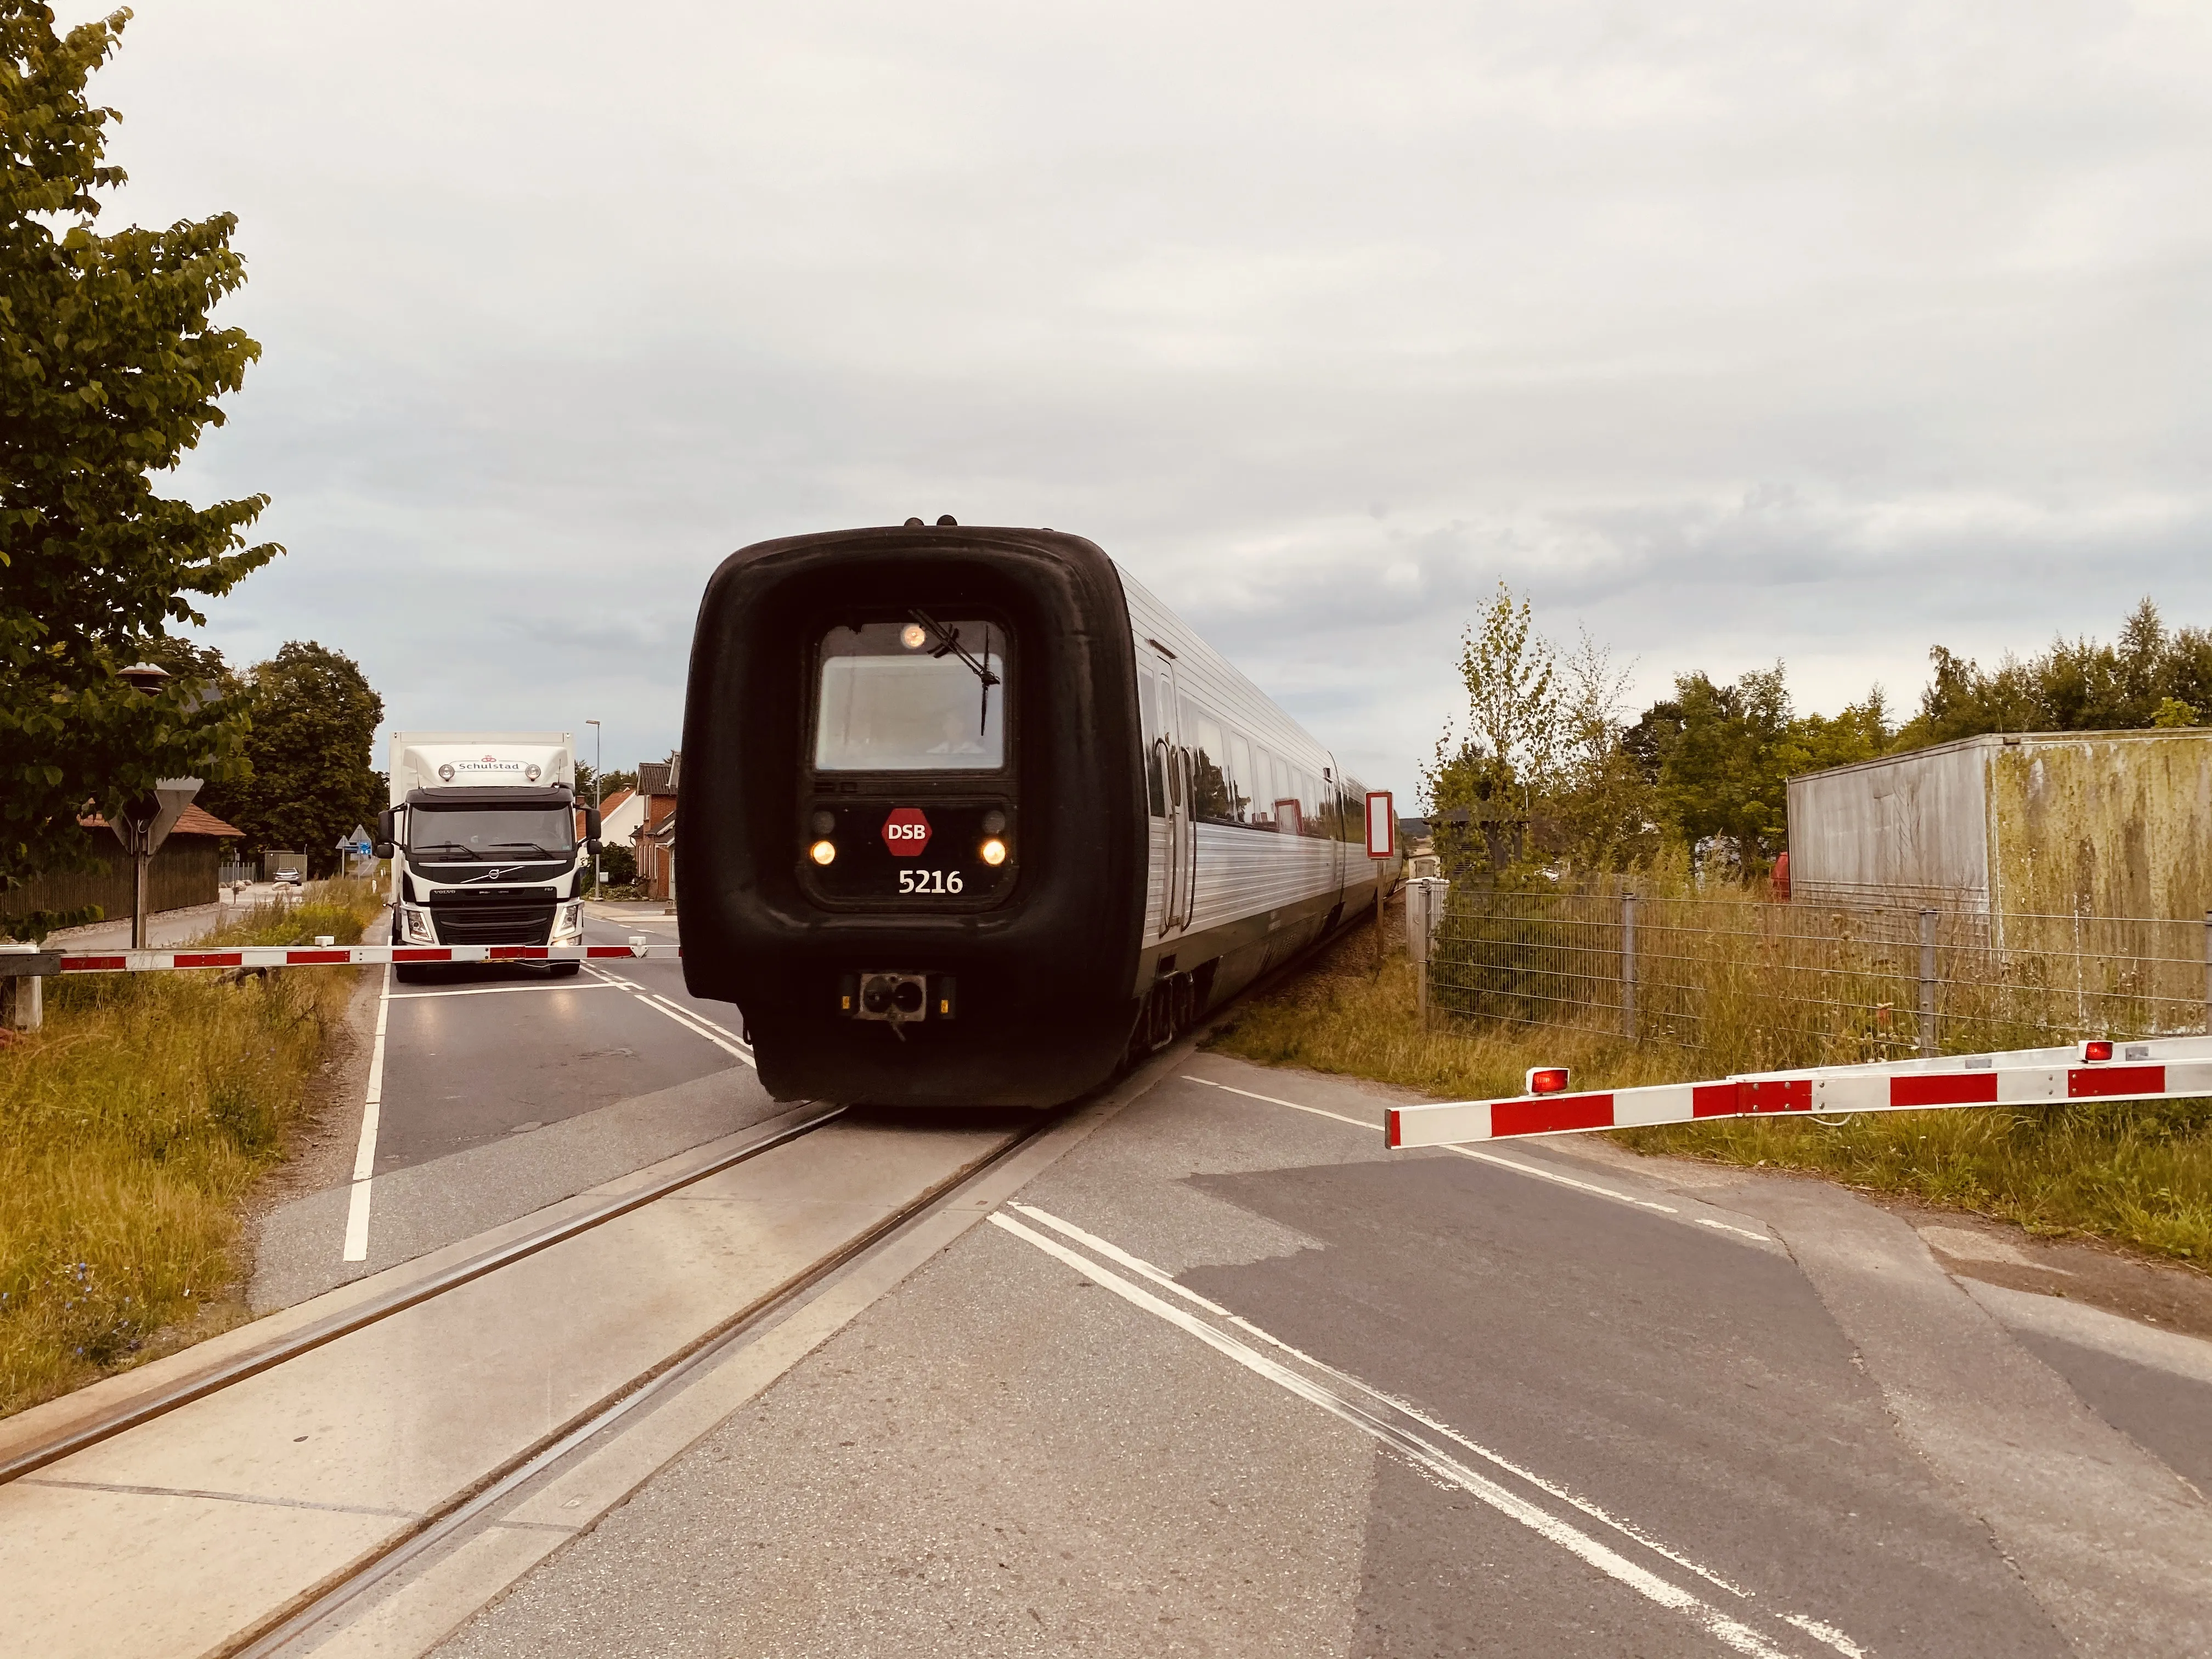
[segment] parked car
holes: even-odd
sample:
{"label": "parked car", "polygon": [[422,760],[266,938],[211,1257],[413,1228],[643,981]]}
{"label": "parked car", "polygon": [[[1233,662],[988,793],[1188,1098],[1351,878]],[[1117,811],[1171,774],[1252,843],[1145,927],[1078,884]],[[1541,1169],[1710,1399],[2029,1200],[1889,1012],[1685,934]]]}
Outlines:
{"label": "parked car", "polygon": [[285,867],[275,872],[272,879],[276,885],[302,886],[304,883],[304,871],[295,867]]}

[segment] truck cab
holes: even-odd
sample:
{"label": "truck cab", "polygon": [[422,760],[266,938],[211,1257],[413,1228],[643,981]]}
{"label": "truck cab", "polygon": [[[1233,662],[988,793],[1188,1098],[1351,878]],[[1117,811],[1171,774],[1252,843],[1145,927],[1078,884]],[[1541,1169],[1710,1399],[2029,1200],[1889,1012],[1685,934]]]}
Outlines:
{"label": "truck cab", "polygon": [[[567,733],[402,734],[393,738],[391,805],[380,819],[378,854],[391,860],[394,945],[432,946],[483,945],[559,945],[581,944],[584,878],[599,834],[596,813],[586,808],[580,836],[571,750]],[[549,964],[555,975],[574,975],[580,966],[573,961]]]}

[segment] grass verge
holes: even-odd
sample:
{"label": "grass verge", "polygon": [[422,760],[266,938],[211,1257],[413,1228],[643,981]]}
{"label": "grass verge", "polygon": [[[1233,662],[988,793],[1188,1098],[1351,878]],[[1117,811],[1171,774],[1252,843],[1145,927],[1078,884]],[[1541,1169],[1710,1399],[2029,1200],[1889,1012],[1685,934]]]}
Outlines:
{"label": "grass verge", "polygon": [[[2212,1268],[2212,1100],[2139,1104],[2069,1103],[2039,1109],[1982,1109],[1858,1115],[1835,1127],[1804,1121],[1745,1120],[1617,1133],[1613,1139],[1636,1151],[1818,1172],[1869,1190],[1894,1193],[2014,1222],[2039,1235],[2091,1235],[2161,1256]],[[1602,1033],[1563,1027],[1443,1023],[1424,1031],[1416,1015],[1413,969],[1398,940],[1378,970],[1372,933],[1364,929],[1334,945],[1314,967],[1250,1001],[1208,1046],[1253,1061],[1376,1079],[1450,1099],[1517,1094],[1528,1066],[1567,1064],[1587,1087],[1623,1087],[1716,1075],[1692,1050],[1632,1043]]]}
{"label": "grass verge", "polygon": [[[105,1373],[222,1328],[240,1316],[238,1206],[255,1181],[280,1159],[331,1031],[342,1019],[359,970],[318,968],[236,978],[211,972],[94,975],[48,984],[45,1028],[0,1048],[0,1416],[67,1391]],[[289,944],[325,935],[355,943],[380,902],[368,882],[313,884],[295,904],[259,906],[218,929],[217,943]]]}

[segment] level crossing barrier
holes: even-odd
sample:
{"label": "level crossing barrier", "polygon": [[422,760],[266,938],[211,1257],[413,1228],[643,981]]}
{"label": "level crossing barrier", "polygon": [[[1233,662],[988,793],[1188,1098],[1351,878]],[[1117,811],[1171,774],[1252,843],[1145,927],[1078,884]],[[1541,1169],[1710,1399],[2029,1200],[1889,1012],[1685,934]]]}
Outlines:
{"label": "level crossing barrier", "polygon": [[60,955],[52,971],[58,974],[218,969],[267,969],[304,966],[463,963],[656,959],[679,958],[680,945],[652,944],[638,939],[621,945],[489,945],[440,946],[316,944],[312,945],[211,947],[165,950],[133,950]]}
{"label": "level crossing barrier", "polygon": [[1958,1107],[2026,1106],[2070,1101],[2149,1101],[2212,1096],[2212,1036],[2136,1040],[2094,1039],[2070,1046],[1735,1075],[1721,1079],[1595,1091],[1572,1091],[1566,1068],[1533,1068],[1521,1097],[1394,1107],[1386,1112],[1385,1143],[1393,1149],[1447,1146],[1527,1136],[1658,1126],[1732,1117],[1851,1113]]}

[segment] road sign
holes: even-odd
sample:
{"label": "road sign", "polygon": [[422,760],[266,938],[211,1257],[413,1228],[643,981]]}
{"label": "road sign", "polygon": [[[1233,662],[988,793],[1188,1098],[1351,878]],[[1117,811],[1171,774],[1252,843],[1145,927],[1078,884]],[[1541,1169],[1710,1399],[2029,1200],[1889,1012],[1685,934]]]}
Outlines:
{"label": "road sign", "polygon": [[901,858],[918,857],[925,849],[932,836],[932,828],[925,814],[917,807],[903,806],[893,809],[884,823],[881,833],[885,844],[892,856]]}
{"label": "road sign", "polygon": [[1386,791],[1370,791],[1365,796],[1367,854],[1372,859],[1389,859],[1397,857],[1396,822],[1392,793]]}
{"label": "road sign", "polygon": [[372,852],[372,844],[366,827],[357,823],[350,833],[335,844],[337,850],[366,856]]}

